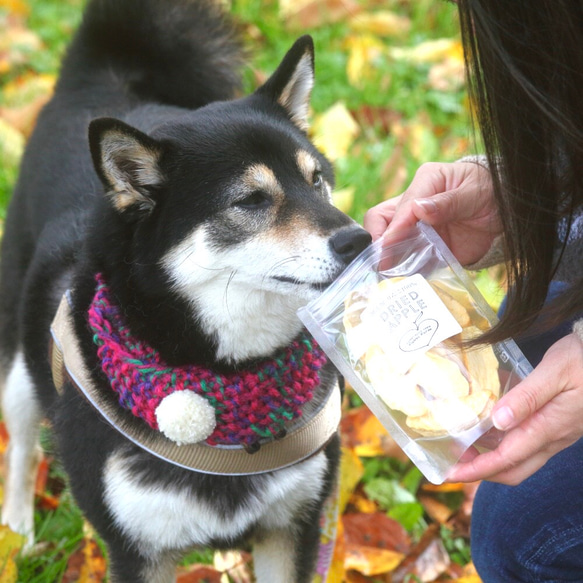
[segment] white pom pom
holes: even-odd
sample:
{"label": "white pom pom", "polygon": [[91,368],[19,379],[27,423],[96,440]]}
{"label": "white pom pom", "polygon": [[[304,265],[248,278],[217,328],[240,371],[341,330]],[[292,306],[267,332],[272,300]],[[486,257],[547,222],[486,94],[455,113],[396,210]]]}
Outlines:
{"label": "white pom pom", "polygon": [[165,397],[160,403],[155,411],[159,429],[170,439],[180,445],[200,442],[208,437],[213,431],[216,425],[215,410],[206,399],[189,390],[175,392]]}

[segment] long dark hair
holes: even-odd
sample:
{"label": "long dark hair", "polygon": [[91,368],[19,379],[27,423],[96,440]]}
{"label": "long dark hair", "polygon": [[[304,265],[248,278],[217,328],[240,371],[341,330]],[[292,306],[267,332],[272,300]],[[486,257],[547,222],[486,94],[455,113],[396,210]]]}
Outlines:
{"label": "long dark hair", "polygon": [[[510,291],[506,311],[501,321],[487,337],[490,342],[524,333],[541,311],[551,281],[557,269],[556,257],[565,245],[557,240],[558,224],[565,222],[569,231],[575,212],[581,212],[583,200],[583,4],[580,0],[459,0],[460,22],[468,75],[468,84],[474,119],[478,124],[493,177],[494,190],[505,236]],[[583,311],[583,277],[579,275],[574,285],[553,305],[546,309],[548,326]],[[583,276],[583,256],[580,269]]]}

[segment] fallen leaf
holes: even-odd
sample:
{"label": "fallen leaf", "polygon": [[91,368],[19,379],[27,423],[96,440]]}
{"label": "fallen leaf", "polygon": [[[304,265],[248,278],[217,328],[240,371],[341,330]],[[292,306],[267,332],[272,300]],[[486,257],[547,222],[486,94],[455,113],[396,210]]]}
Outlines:
{"label": "fallen leaf", "polygon": [[3,103],[5,108],[20,107],[24,104],[30,103],[39,97],[50,96],[54,88],[56,78],[54,74],[44,74],[28,73],[17,77],[3,86]]}
{"label": "fallen leaf", "polygon": [[401,563],[405,556],[401,553],[395,551],[354,545],[349,546],[347,545],[344,563],[346,570],[355,570],[365,575],[371,576],[390,572]]}
{"label": "fallen leaf", "polygon": [[342,447],[340,471],[338,500],[339,514],[343,512],[355,488],[359,482],[364,472],[362,463],[357,455],[351,449]]}
{"label": "fallen leaf", "polygon": [[208,565],[194,564],[187,568],[182,568],[178,570],[176,583],[221,583],[221,579],[222,573],[219,571]]}
{"label": "fallen leaf", "polygon": [[0,107],[0,118],[4,119],[13,127],[26,137],[30,136],[35,124],[37,118],[41,110],[51,97],[51,92],[38,96],[31,102],[21,106],[8,108],[4,107]]}
{"label": "fallen leaf", "polygon": [[27,3],[23,0],[0,0],[0,7],[6,9],[8,13],[21,16],[26,16],[30,13],[30,9]]}
{"label": "fallen leaf", "polygon": [[447,92],[453,92],[463,88],[465,81],[465,65],[463,59],[448,57],[442,62],[434,64],[431,68],[428,75],[428,84],[430,88],[440,91]]}
{"label": "fallen leaf", "polygon": [[346,545],[364,546],[390,550],[405,554],[409,552],[411,545],[409,536],[399,522],[390,518],[383,511],[372,514],[350,513],[343,516],[343,521]]}
{"label": "fallen leaf", "polygon": [[16,556],[24,546],[26,541],[25,537],[12,531],[8,526],[2,525],[0,528],[0,583],[16,583],[18,579],[18,570],[15,561]]}
{"label": "fallen leaf", "polygon": [[394,47],[389,49],[389,53],[394,59],[407,61],[413,63],[433,63],[444,60],[449,57],[459,58],[459,55],[463,55],[463,49],[459,40],[455,39],[441,38],[443,39],[436,39],[423,42],[413,47]]}
{"label": "fallen leaf", "polygon": [[213,559],[213,567],[222,573],[221,579],[222,583],[229,583],[230,580],[234,583],[251,583],[253,578],[249,568],[249,563],[252,557],[247,553],[243,553],[239,551],[229,550],[231,551],[215,551]]}
{"label": "fallen leaf", "polygon": [[426,495],[419,495],[418,499],[427,513],[432,519],[440,524],[445,524],[453,514],[453,510],[443,503],[435,499],[434,497]]}
{"label": "fallen leaf", "polygon": [[106,561],[99,547],[94,539],[89,538],[85,538],[82,544],[75,552],[71,554],[68,560],[66,570],[62,579],[62,583],[101,583],[105,579],[107,568]]}
{"label": "fallen leaf", "polygon": [[408,458],[396,443],[378,419],[365,405],[345,412],[341,424],[341,432],[343,443],[346,447],[352,448],[359,457],[371,457],[382,456],[393,457],[401,461],[406,462]]}
{"label": "fallen leaf", "polygon": [[397,121],[401,119],[401,114],[387,107],[374,106],[367,104],[362,104],[356,109],[351,110],[351,113],[358,124],[362,127],[372,127],[381,134],[388,135],[391,133],[393,124]]}
{"label": "fallen leaf", "polygon": [[313,140],[315,144],[330,160],[334,161],[346,156],[350,147],[360,130],[360,129],[343,102],[338,102],[323,113],[315,118],[312,127]]}
{"label": "fallen leaf", "polygon": [[355,491],[352,495],[349,501],[349,505],[357,511],[364,514],[370,514],[378,512],[378,505],[367,497],[361,492]]}
{"label": "fallen leaf", "polygon": [[42,43],[38,35],[24,26],[18,20],[17,19],[14,24],[2,27],[2,34],[0,34],[0,60],[2,73],[7,73],[17,66],[25,64],[28,60],[29,54],[42,48]]}
{"label": "fallen leaf", "polygon": [[9,440],[9,435],[4,421],[0,421],[0,454],[4,454],[7,448]]}
{"label": "fallen leaf", "polygon": [[455,482],[447,483],[437,484],[426,483],[421,486],[422,490],[429,492],[438,492],[443,493],[460,492],[464,490],[465,483],[453,483]]}
{"label": "fallen leaf", "polygon": [[391,583],[403,583],[406,581],[411,580],[411,576],[415,576],[420,583],[428,583],[433,581],[446,571],[451,561],[442,541],[439,536],[439,525],[432,523],[424,533],[421,538],[408,555],[398,567],[391,575]]}
{"label": "fallen leaf", "polygon": [[330,24],[344,20],[348,17],[358,13],[361,9],[358,3],[354,0],[279,0],[279,9],[281,18],[289,28],[316,28],[323,25]]}
{"label": "fallen leaf", "polygon": [[358,14],[349,20],[349,24],[352,30],[361,33],[367,33],[379,36],[399,36],[408,34],[411,27],[411,22],[409,18],[395,14],[396,13],[386,10],[381,10],[373,13],[367,12]]}
{"label": "fallen leaf", "polygon": [[370,80],[373,76],[379,60],[385,51],[383,43],[375,36],[368,34],[350,36],[346,40],[345,45],[348,50],[347,73],[348,81],[353,87],[362,88],[367,80]]}
{"label": "fallen leaf", "polygon": [[25,140],[24,136],[4,120],[0,117],[0,157],[4,166],[17,166],[23,154],[25,144]]}

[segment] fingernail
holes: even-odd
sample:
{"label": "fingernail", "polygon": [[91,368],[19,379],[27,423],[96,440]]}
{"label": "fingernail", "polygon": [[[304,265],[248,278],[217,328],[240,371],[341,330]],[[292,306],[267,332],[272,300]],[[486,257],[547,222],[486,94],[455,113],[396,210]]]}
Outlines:
{"label": "fingernail", "polygon": [[427,199],[417,199],[413,202],[422,208],[427,214],[435,214],[438,210],[438,206],[433,200],[425,198]]}
{"label": "fingernail", "polygon": [[512,410],[508,407],[504,406],[499,409],[495,410],[492,415],[493,424],[498,430],[504,431],[511,427],[514,423],[515,419]]}

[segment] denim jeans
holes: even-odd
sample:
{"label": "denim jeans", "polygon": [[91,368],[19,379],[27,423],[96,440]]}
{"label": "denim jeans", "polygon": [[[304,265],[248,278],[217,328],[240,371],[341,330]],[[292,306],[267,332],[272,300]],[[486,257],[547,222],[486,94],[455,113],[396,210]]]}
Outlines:
{"label": "denim jeans", "polygon": [[[547,583],[572,582],[583,583],[583,438],[553,457],[537,472],[517,486],[507,486],[485,481],[479,487],[473,507],[471,537],[473,561],[484,583],[543,582]],[[568,322],[534,338],[517,342],[533,366],[537,366],[547,348],[570,331],[572,323]],[[550,290],[553,295],[560,293],[561,285],[556,283]]]}

